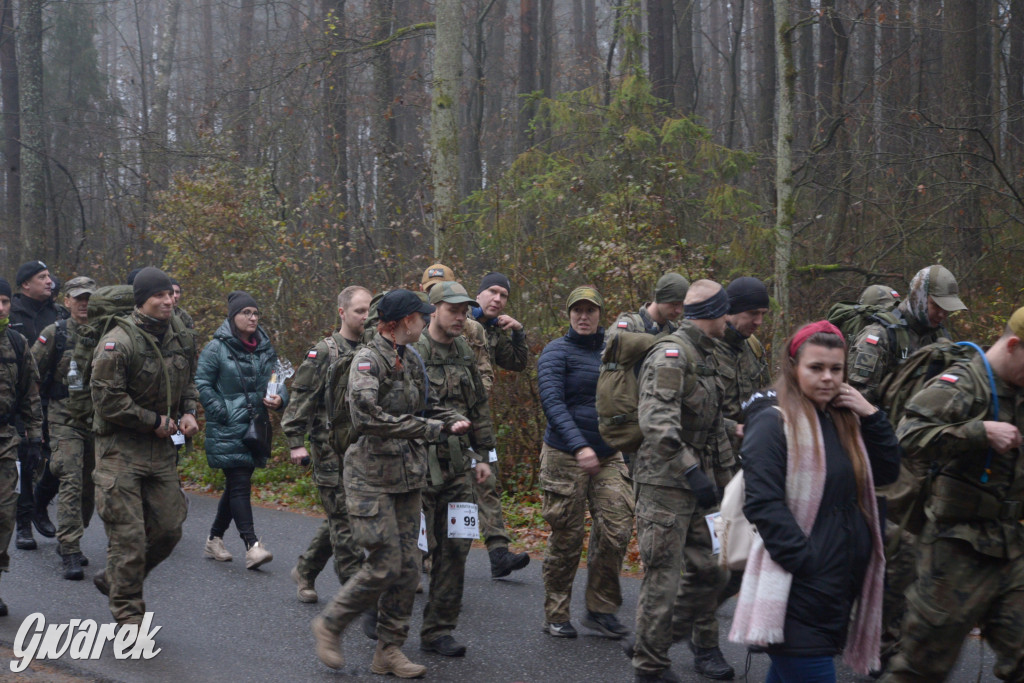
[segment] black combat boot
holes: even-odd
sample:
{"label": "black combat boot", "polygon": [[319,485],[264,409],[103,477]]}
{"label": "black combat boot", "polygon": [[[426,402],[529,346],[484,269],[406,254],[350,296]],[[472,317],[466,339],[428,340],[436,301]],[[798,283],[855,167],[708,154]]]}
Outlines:
{"label": "black combat boot", "polygon": [[9,615],[8,614],[8,608],[6,604],[4,603],[2,599],[0,599],[0,617]]}
{"label": "black combat boot", "polygon": [[93,582],[97,589],[105,596],[109,596],[110,587],[105,574],[105,570],[103,570],[94,575]]}
{"label": "black combat boot", "polygon": [[47,509],[45,505],[40,505],[40,499],[36,497],[36,501],[32,517],[32,522],[38,532],[43,536],[47,538],[54,538],[56,535],[56,529],[49,517]]}
{"label": "black combat boot", "polygon": [[734,670],[725,660],[719,647],[705,648],[694,646],[694,668],[700,674],[706,677],[717,680],[732,680],[735,674]]}
{"label": "black combat boot", "polygon": [[372,640],[377,640],[376,628],[377,624],[377,613],[376,608],[363,613],[360,618],[361,626],[363,632],[366,637]]}
{"label": "black combat boot", "polygon": [[33,536],[31,526],[31,521],[27,520],[18,520],[15,542],[16,548],[23,550],[33,550],[37,548],[37,544]]}
{"label": "black combat boot", "polygon": [[530,558],[527,553],[510,553],[506,547],[498,547],[489,551],[489,555],[491,566],[491,573],[492,579],[508,576],[512,571],[521,569],[525,567],[529,564]]}
{"label": "black combat boot", "polygon": [[84,574],[79,557],[79,553],[70,553],[62,555],[62,560],[64,571],[63,578],[67,580],[83,580]]}

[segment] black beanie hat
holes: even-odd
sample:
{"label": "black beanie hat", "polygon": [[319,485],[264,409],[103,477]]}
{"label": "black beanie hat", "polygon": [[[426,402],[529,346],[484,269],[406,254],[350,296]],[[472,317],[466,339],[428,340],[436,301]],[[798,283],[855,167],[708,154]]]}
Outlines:
{"label": "black beanie hat", "polygon": [[132,282],[135,306],[142,306],[151,296],[164,291],[172,291],[172,286],[169,276],[162,271],[152,266],[149,266],[138,270]]}
{"label": "black beanie hat", "polygon": [[729,301],[729,314],[733,315],[747,311],[763,308],[770,308],[770,300],[765,284],[760,280],[754,277],[740,277],[730,283],[726,290]]}
{"label": "black beanie hat", "polygon": [[496,272],[491,272],[484,276],[478,289],[478,293],[496,285],[506,289],[507,293],[511,293],[511,284],[509,279],[503,274]]}
{"label": "black beanie hat", "polygon": [[141,268],[136,268],[130,271],[126,279],[126,284],[133,285],[135,279],[139,273],[143,268],[139,267]]}
{"label": "black beanie hat", "polygon": [[16,275],[16,285],[19,289],[24,282],[40,272],[48,269],[47,265],[41,261],[37,260],[24,263],[19,268]]}
{"label": "black beanie hat", "polygon": [[259,309],[258,305],[254,298],[246,292],[242,291],[233,291],[228,296],[228,318],[232,320],[239,312],[248,307]]}
{"label": "black beanie hat", "polygon": [[0,295],[4,295],[10,298],[13,296],[11,287],[8,281],[4,278],[0,278]]}

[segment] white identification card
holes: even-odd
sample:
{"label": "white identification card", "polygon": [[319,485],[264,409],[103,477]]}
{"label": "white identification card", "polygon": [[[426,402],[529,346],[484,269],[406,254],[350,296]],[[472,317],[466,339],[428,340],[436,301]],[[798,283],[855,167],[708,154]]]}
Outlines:
{"label": "white identification card", "polygon": [[14,492],[19,494],[21,490],[21,465],[20,461],[16,461],[16,467],[18,476]]}
{"label": "white identification card", "polygon": [[491,449],[488,453],[488,462],[491,463],[497,462],[498,458],[496,449]]}
{"label": "white identification card", "polygon": [[429,548],[426,530],[426,522],[424,513],[421,510],[420,521],[420,530],[417,544],[419,549],[423,552],[428,552]]}
{"label": "white identification card", "polygon": [[477,519],[477,504],[465,502],[453,502],[448,504],[448,538],[478,539],[479,535],[479,529]]}
{"label": "white identification card", "polygon": [[710,532],[712,543],[712,554],[719,554],[721,548],[719,539],[715,527],[715,520],[721,516],[721,512],[715,512],[704,516]]}
{"label": "white identification card", "polygon": [[171,435],[172,443],[176,446],[182,446],[185,442],[185,438],[184,434],[179,431]]}

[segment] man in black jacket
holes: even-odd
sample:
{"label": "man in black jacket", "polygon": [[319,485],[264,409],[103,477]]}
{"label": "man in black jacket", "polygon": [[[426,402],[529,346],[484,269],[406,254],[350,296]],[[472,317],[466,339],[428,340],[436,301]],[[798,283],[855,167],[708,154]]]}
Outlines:
{"label": "man in black jacket", "polygon": [[[53,282],[46,264],[38,260],[22,263],[17,272],[15,285],[17,290],[13,298],[10,315],[10,327],[21,334],[31,343],[36,340],[43,328],[54,323],[58,317],[58,311],[51,298]],[[18,498],[16,518],[17,529],[15,543],[17,548],[25,550],[36,549],[36,543],[32,533],[32,522],[36,521],[40,533],[48,537],[54,537],[56,529],[46,517],[45,508],[38,520],[34,520],[36,509],[34,491],[34,473],[38,471],[41,463],[34,455],[35,450],[28,448],[27,440],[23,440],[18,449],[18,457],[21,464],[22,479],[21,490]],[[48,455],[46,415],[47,402],[43,398],[43,460]],[[44,492],[44,499],[49,501],[56,492],[57,480],[51,476]],[[19,422],[18,429],[20,434],[24,434],[24,428]]]}

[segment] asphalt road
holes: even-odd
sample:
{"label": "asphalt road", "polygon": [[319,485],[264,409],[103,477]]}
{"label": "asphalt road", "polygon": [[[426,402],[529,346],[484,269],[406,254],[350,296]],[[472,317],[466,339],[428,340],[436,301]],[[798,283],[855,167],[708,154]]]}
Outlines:
{"label": "asphalt road", "polygon": [[[256,529],[276,558],[257,572],[244,569],[244,547],[232,528],[225,541],[236,560],[220,564],[202,557],[203,544],[217,504],[214,498],[192,494],[183,539],[170,558],[154,571],[145,584],[147,608],[154,613],[154,626],[162,627],[154,639],[162,651],[149,661],[117,661],[108,646],[99,660],[58,660],[47,665],[84,680],[181,683],[195,681],[382,681],[369,671],[374,645],[355,625],[343,637],[346,667],[337,673],[318,663],[308,624],[339,586],[331,570],[318,578],[319,606],[299,603],[289,572],[321,520],[285,511],[255,509]],[[455,636],[469,647],[465,658],[450,659],[420,652],[418,632],[426,596],[418,595],[405,654],[428,667],[427,679],[437,681],[541,682],[615,683],[632,680],[632,669],[617,643],[586,632],[577,621],[583,609],[584,568],[578,572],[573,621],[582,635],[576,640],[554,639],[541,632],[543,587],[537,558],[511,580],[491,581],[486,551],[474,549],[469,556],[462,617]],[[105,538],[100,520],[95,517],[83,540],[83,550],[91,562],[83,582],[63,581],[53,539],[42,540],[37,551],[20,551],[11,546],[11,571],[0,580],[0,594],[10,608],[10,615],[0,619],[0,645],[11,648],[22,621],[31,613],[42,612],[48,623],[67,623],[72,619],[92,619],[99,623],[112,622],[105,598],[92,586],[91,575],[104,565]],[[982,666],[982,680],[991,680],[992,654],[976,640],[967,643],[952,681],[975,681]],[[686,681],[707,681],[693,672],[691,655],[685,646],[675,646],[671,653],[676,671]],[[624,605],[620,613],[623,622],[632,626],[640,580],[623,578]],[[742,679],[745,649],[723,639],[723,651]],[[764,681],[767,656],[752,656],[749,680]],[[10,650],[0,647],[0,680],[15,680],[9,669]],[[724,606],[719,617],[723,634],[729,630],[732,602]],[[841,681],[868,680],[842,669]]]}

